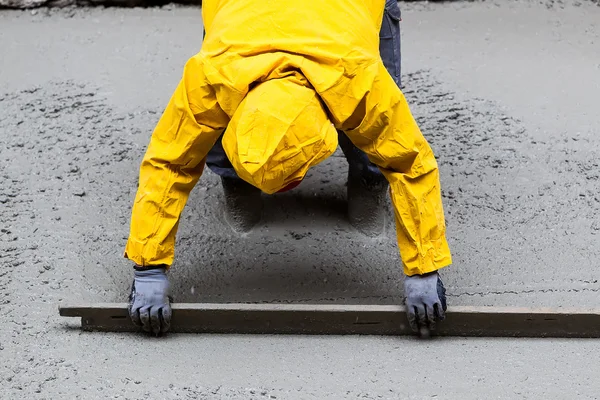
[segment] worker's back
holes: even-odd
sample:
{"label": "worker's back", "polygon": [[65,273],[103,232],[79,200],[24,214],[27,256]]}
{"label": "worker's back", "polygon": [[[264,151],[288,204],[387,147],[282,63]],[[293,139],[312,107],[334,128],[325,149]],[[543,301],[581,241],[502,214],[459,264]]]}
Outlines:
{"label": "worker's back", "polygon": [[334,62],[344,56],[356,57],[361,53],[378,56],[378,34],[385,2],[381,0],[241,0],[204,0],[203,5],[203,16],[205,27],[207,33],[203,49],[205,53],[215,56],[220,54],[248,56],[274,51],[284,51],[322,60],[330,59]]}
{"label": "worker's back", "polygon": [[[229,116],[233,115],[239,104],[253,85],[272,79],[299,73],[307,79],[306,85],[312,87],[323,99],[327,108],[335,108],[336,114],[346,116],[354,110],[357,102],[369,89],[380,68],[379,33],[385,0],[244,0],[204,0],[203,5],[203,16],[206,32],[201,51],[197,56],[202,64],[207,79],[215,90],[220,105]],[[338,93],[332,97],[334,104],[330,103],[324,93],[332,90]]]}

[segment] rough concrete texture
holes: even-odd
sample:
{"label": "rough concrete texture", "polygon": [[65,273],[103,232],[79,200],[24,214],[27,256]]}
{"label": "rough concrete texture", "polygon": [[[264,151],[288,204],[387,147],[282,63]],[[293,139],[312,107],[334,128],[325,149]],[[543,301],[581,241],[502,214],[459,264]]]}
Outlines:
{"label": "rough concrete texture", "polygon": [[118,7],[149,7],[162,6],[170,4],[191,5],[201,5],[201,0],[176,0],[172,1],[168,0],[0,0],[0,9],[4,8],[9,9],[34,9],[42,7],[58,8],[95,6]]}
{"label": "rough concrete texture", "polygon": [[[0,399],[109,398],[292,399],[501,398],[597,398],[600,385],[591,356],[597,352],[597,341],[474,340],[458,339],[422,342],[395,338],[172,336],[158,340],[132,335],[79,333],[77,321],[61,319],[56,311],[59,301],[124,301],[130,282],[130,266],[122,257],[139,164],[151,132],[179,78],[184,61],[199,49],[202,30],[199,9],[168,7],[160,9],[101,9],[14,11],[0,13],[0,337]],[[600,251],[599,178],[600,9],[585,1],[505,1],[495,3],[403,4],[403,52],[404,90],[439,159],[454,265],[443,271],[451,305],[600,306],[598,272]],[[402,281],[389,206],[387,233],[375,239],[359,235],[344,218],[346,163],[340,152],[314,170],[307,181],[292,192],[266,198],[262,222],[252,232],[238,236],[223,222],[221,181],[208,170],[193,192],[183,216],[172,279],[176,301],[231,301],[393,303],[402,301]]]}
{"label": "rough concrete texture", "polygon": [[[0,8],[19,9],[32,9],[42,7],[56,7],[85,6],[97,6],[138,7],[144,7],[163,6],[169,4],[192,5],[202,5],[202,0],[0,0]],[[544,4],[551,7],[557,5],[562,7],[566,4],[572,4],[572,0],[562,1],[564,0],[539,0],[538,4]],[[600,5],[600,0],[579,0],[574,4],[579,6],[583,3],[588,2],[594,3]],[[501,4],[502,0],[466,0],[467,1],[484,1],[490,3],[494,1],[498,4]],[[428,0],[431,2],[445,2],[460,1],[462,0]],[[420,2],[417,0],[397,0],[400,2]]]}

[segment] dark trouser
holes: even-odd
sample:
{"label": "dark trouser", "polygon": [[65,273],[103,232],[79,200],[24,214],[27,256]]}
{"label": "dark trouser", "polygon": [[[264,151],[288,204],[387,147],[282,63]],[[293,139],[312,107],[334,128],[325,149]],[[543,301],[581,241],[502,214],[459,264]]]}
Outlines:
{"label": "dark trouser", "polygon": [[[385,9],[380,34],[380,55],[387,70],[394,79],[399,88],[401,84],[401,56],[400,33],[400,9],[396,0],[386,0]],[[385,180],[378,167],[371,163],[365,153],[358,149],[343,132],[338,131],[338,141],[350,167],[364,179],[371,182]],[[206,164],[210,170],[222,177],[229,178],[238,178],[237,174],[226,155],[222,146],[221,139],[219,139],[208,154]]]}

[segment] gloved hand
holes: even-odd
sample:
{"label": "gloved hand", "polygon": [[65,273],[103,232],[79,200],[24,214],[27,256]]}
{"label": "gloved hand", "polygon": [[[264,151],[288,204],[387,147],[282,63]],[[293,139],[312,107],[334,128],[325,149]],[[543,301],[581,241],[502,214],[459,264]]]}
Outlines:
{"label": "gloved hand", "polygon": [[170,286],[166,273],[166,268],[161,268],[142,270],[134,269],[134,277],[129,300],[129,313],[132,321],[137,327],[142,327],[144,331],[153,333],[158,336],[161,333],[167,332],[170,328],[171,316],[171,305],[172,299],[169,295]]}
{"label": "gloved hand", "polygon": [[420,332],[421,336],[428,336],[431,330],[435,330],[435,323],[444,319],[447,308],[446,302],[445,289],[437,271],[431,273],[422,275],[406,276],[404,285],[405,289],[407,313],[410,326],[416,332]]}

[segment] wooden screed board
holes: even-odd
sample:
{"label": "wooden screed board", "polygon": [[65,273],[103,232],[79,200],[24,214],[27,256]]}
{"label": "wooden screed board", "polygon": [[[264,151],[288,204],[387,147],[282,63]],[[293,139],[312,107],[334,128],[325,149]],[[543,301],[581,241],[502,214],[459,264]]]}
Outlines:
{"label": "wooden screed board", "polygon": [[[415,335],[408,325],[405,308],[401,306],[381,305],[234,304],[173,303],[170,333],[179,333],[287,334],[356,335]],[[444,321],[438,323],[432,335],[437,336],[488,337],[544,337],[567,338],[600,338],[600,310],[573,310],[484,307],[449,307]],[[81,328],[86,331],[115,332],[132,332],[138,330],[130,320],[126,303],[102,303],[63,305],[59,306],[59,314],[64,317],[81,317]]]}

